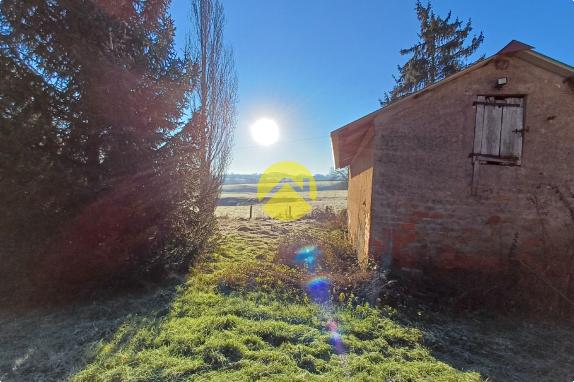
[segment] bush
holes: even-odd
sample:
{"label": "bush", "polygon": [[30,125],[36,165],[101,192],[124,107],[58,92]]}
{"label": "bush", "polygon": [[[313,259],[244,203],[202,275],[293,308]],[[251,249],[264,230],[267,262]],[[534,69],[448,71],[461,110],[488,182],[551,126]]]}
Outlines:
{"label": "bush", "polygon": [[[1,278],[6,291],[14,290],[21,274],[30,275],[45,291],[47,285],[68,291],[87,290],[94,286],[139,279],[143,274],[161,278],[168,268],[185,269],[195,254],[203,249],[214,227],[214,211],[229,156],[235,121],[236,89],[233,64],[223,45],[210,50],[210,57],[202,67],[194,53],[222,38],[223,28],[218,28],[206,39],[190,39],[190,47],[181,55],[175,51],[175,34],[167,1],[91,1],[85,2],[20,0],[0,7],[0,26],[4,32],[0,41],[2,84],[0,91],[0,241]],[[210,27],[223,18],[221,6],[190,17],[192,23]],[[213,72],[213,81],[200,81],[200,72]]]}
{"label": "bush", "polygon": [[95,201],[89,205],[61,231],[40,256],[34,269],[33,279],[41,288],[52,287],[61,291],[74,291],[87,290],[104,285],[130,283],[136,280],[157,279],[172,271],[185,271],[192,258],[206,246],[213,228],[205,224],[201,230],[197,230],[188,236],[174,234],[175,218],[165,211],[171,211],[169,198],[166,196],[165,183],[159,175],[144,175],[130,178],[119,183],[112,189],[105,192]]}
{"label": "bush", "polygon": [[327,278],[331,288],[330,292],[333,298],[343,300],[352,294],[361,299],[369,298],[372,293],[370,292],[372,282],[375,278],[375,273],[373,269],[362,269],[359,265],[356,251],[347,240],[346,232],[339,229],[314,229],[292,234],[284,238],[279,244],[275,262],[287,265],[298,270],[304,279],[310,279],[316,277],[323,277]]}
{"label": "bush", "polygon": [[328,228],[333,229],[338,229],[346,232],[347,228],[347,209],[336,211],[333,207],[327,206],[324,208],[315,208],[305,217],[307,218],[321,223]]}

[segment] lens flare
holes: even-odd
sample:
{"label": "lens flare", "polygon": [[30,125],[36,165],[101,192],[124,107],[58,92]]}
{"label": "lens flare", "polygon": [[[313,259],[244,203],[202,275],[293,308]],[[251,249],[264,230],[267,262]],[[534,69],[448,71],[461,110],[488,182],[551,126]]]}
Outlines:
{"label": "lens flare", "polygon": [[329,320],[326,326],[328,330],[332,332],[336,332],[337,330],[337,322],[333,320]]}
{"label": "lens flare", "polygon": [[330,343],[335,353],[340,355],[345,353],[345,348],[342,339],[341,335],[338,330],[337,322],[333,318],[327,322],[326,327],[331,333],[329,340],[329,344]]}
{"label": "lens flare", "polygon": [[341,336],[338,332],[334,331],[332,333],[331,331],[330,343],[333,348],[334,352],[339,355],[343,354],[346,352]]}
{"label": "lens flare", "polygon": [[313,301],[317,304],[325,304],[329,302],[329,290],[331,289],[331,285],[326,277],[316,277],[307,283],[307,292]]}
{"label": "lens flare", "polygon": [[309,270],[311,274],[317,276],[307,282],[306,289],[307,293],[311,300],[319,306],[320,317],[322,321],[326,322],[325,327],[329,333],[329,342],[335,354],[342,356],[341,360],[346,368],[347,367],[346,350],[341,334],[338,329],[338,324],[334,317],[334,309],[331,303],[331,285],[328,277],[316,275],[315,270],[318,259],[321,253],[318,247],[313,245],[303,247],[296,251],[294,261],[297,264],[303,264]]}
{"label": "lens flare", "polygon": [[297,251],[294,259],[296,264],[301,264],[305,266],[310,272],[314,272],[318,258],[320,255],[319,249],[315,246],[305,246]]}

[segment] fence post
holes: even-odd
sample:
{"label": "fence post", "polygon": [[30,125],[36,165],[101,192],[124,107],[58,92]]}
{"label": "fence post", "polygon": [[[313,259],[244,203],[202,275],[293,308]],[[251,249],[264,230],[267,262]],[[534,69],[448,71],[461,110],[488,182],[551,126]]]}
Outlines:
{"label": "fence post", "polygon": [[249,216],[249,220],[253,219],[252,218],[253,210],[253,205],[250,205]]}

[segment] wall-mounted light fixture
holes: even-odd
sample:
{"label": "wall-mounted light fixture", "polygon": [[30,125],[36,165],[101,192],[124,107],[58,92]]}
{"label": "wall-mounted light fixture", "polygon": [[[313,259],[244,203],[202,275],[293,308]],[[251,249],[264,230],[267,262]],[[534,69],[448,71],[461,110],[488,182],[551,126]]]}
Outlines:
{"label": "wall-mounted light fixture", "polygon": [[498,78],[496,84],[496,88],[500,89],[508,83],[508,78],[506,77],[501,77],[503,78]]}

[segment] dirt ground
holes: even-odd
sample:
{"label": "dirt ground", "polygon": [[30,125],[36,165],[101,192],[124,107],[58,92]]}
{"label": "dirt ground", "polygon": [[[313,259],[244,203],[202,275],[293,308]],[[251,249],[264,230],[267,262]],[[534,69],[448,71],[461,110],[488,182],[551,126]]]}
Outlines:
{"label": "dirt ground", "polygon": [[[83,368],[99,344],[109,338],[122,323],[134,316],[152,316],[165,314],[176,292],[176,287],[181,280],[173,279],[168,283],[113,298],[68,306],[39,309],[24,309],[5,305],[0,308],[0,381],[62,381]],[[574,326],[570,323],[551,323],[473,312],[455,315],[427,310],[422,304],[416,314],[405,314],[405,324],[418,328],[423,331],[425,344],[435,357],[460,370],[473,370],[492,381],[529,381],[570,382],[574,380]],[[288,223],[259,219],[249,220],[221,219],[222,230],[238,231],[259,237],[275,237],[283,235],[296,228],[299,223]],[[314,224],[308,221],[304,224]]]}

